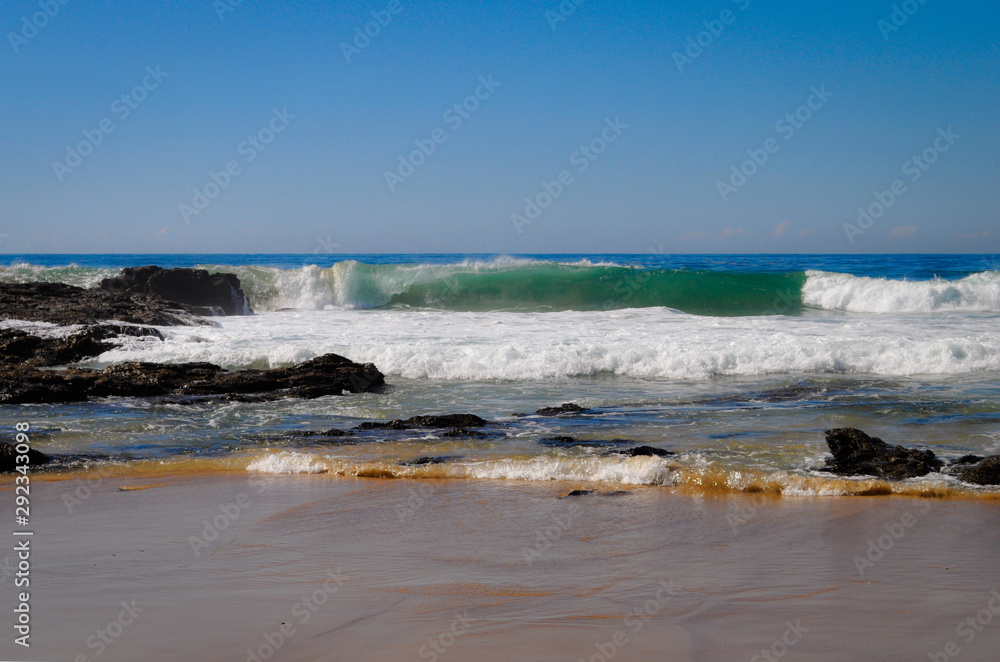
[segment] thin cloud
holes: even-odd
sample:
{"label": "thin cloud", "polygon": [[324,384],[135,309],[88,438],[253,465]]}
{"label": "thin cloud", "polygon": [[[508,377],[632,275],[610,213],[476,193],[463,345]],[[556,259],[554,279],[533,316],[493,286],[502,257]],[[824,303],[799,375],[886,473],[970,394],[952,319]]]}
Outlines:
{"label": "thin cloud", "polygon": [[902,226],[890,229],[890,233],[893,237],[900,238],[907,237],[915,235],[918,229],[917,226],[909,225],[911,226]]}
{"label": "thin cloud", "polygon": [[776,226],[773,231],[772,236],[777,237],[783,236],[790,226],[790,222],[785,221]]}

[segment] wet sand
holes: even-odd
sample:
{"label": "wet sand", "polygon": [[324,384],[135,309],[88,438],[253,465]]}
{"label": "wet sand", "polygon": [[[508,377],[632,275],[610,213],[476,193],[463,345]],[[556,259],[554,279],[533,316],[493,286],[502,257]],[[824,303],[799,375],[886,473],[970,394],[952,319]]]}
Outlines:
{"label": "wet sand", "polygon": [[[561,499],[576,484],[493,481],[390,480],[223,473],[95,480],[69,512],[66,499],[81,483],[35,479],[32,486],[31,649],[13,645],[14,578],[3,576],[0,658],[22,660],[568,660],[862,660],[991,659],[1000,645],[999,589],[1000,509],[995,501],[920,499],[896,496],[811,498],[709,493],[695,495],[671,488],[635,488],[618,496],[596,493]],[[3,479],[0,499],[13,503],[12,480]]]}

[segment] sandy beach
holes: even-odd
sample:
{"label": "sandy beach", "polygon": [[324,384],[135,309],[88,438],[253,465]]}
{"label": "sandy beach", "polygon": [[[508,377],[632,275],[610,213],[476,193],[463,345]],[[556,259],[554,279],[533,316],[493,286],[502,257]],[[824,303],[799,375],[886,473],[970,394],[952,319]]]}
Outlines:
{"label": "sandy beach", "polygon": [[[998,513],[993,501],[866,497],[810,498],[691,494],[678,489],[642,487],[614,495],[606,490],[559,499],[579,485],[560,482],[391,480],[231,474],[34,481],[35,528],[31,572],[32,645],[15,658],[37,660],[421,660],[705,660],[828,659],[915,660],[948,650],[959,654],[930,659],[986,660],[1000,642],[1000,630],[990,621],[1000,610],[995,569]],[[4,609],[3,629],[12,640],[12,609]],[[11,481],[4,479],[4,498],[11,496]]]}

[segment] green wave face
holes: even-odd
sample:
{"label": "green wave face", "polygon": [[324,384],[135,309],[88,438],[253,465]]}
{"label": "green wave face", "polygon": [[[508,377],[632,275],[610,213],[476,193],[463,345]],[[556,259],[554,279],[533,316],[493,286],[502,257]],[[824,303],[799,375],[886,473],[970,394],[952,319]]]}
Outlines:
{"label": "green wave face", "polygon": [[[544,264],[492,271],[440,273],[438,278],[416,280],[390,296],[384,305],[401,305],[463,311],[517,310],[526,311],[603,310],[650,307],[668,307],[692,314],[720,316],[794,314],[802,310],[802,287],[806,279],[805,273],[762,274],[702,271],[640,269],[614,266],[583,266]],[[373,277],[377,280],[379,267],[374,267]],[[360,287],[370,292],[379,288]]]}

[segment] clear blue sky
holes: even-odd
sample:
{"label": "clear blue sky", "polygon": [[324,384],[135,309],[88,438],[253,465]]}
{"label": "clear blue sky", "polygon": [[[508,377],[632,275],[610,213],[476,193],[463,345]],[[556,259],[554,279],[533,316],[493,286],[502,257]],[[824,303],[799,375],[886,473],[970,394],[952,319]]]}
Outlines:
{"label": "clear blue sky", "polygon": [[[987,2],[779,2],[719,0],[705,3],[573,1],[525,1],[269,2],[245,0],[223,12],[212,0],[154,3],[11,0],[0,11],[0,132],[0,248],[1,252],[517,252],[871,252],[997,252],[1000,248],[1000,8]],[[897,196],[858,234],[844,229],[897,180]],[[527,197],[546,203],[545,182],[558,181],[561,172],[568,183],[531,224],[521,223]],[[235,173],[212,200],[195,197],[233,160]],[[398,162],[417,149],[416,140],[435,150],[410,172]],[[731,172],[749,159],[748,150],[767,160],[743,182]],[[79,160],[66,152],[87,138],[101,141]],[[380,11],[377,36],[353,42]],[[930,149],[934,164],[906,163]],[[260,152],[246,138],[272,139]],[[798,127],[779,122],[799,111]],[[915,12],[897,14],[893,23],[893,3]],[[593,142],[600,155],[577,152]],[[481,88],[480,77],[500,83]]]}

